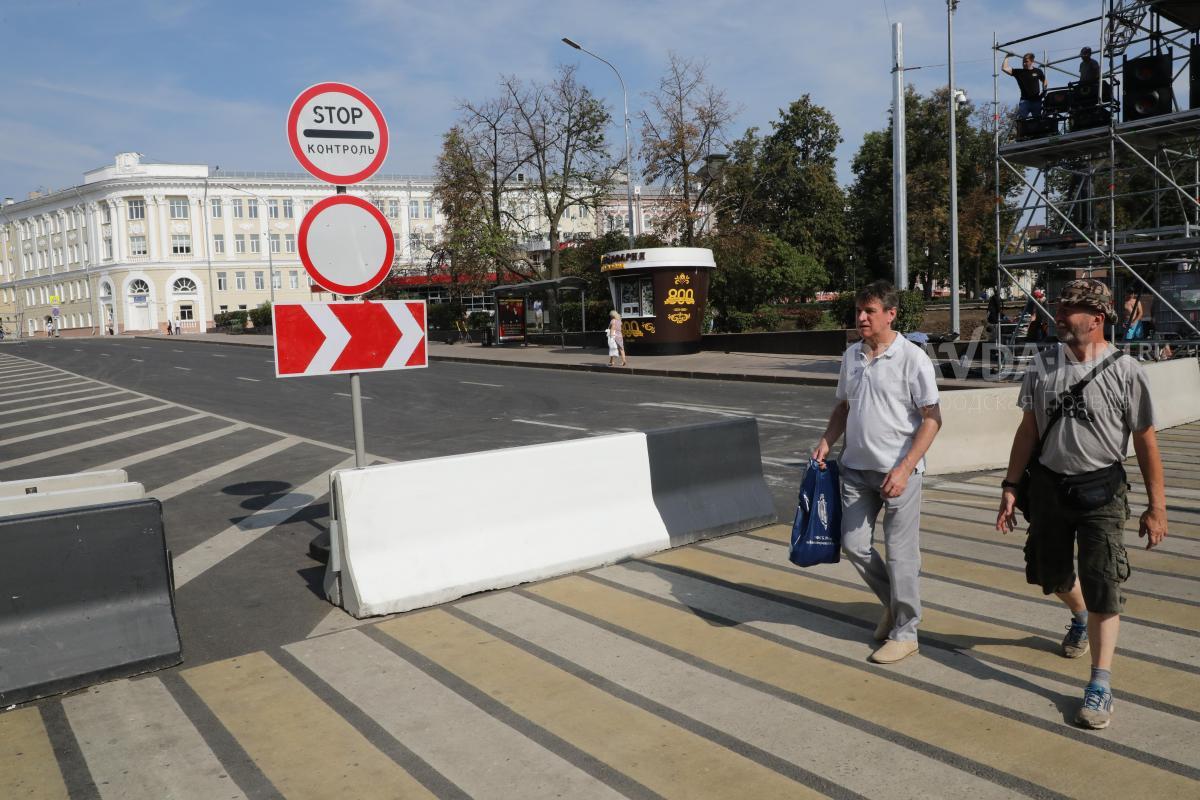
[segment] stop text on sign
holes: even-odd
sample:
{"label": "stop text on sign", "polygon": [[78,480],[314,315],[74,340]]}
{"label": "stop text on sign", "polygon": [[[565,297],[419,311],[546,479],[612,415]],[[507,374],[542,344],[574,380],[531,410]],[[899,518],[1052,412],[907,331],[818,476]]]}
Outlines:
{"label": "stop text on sign", "polygon": [[288,136],[292,152],[303,167],[317,178],[339,185],[347,185],[360,182],[374,174],[383,164],[388,148],[388,130],[386,122],[377,105],[362,91],[347,84],[327,82],[314,85],[303,91],[292,104],[288,117]]}

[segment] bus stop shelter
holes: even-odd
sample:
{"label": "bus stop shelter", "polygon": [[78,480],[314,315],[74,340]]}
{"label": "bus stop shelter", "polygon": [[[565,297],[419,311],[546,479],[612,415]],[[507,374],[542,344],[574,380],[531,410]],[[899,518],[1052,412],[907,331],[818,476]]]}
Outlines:
{"label": "bus stop shelter", "polygon": [[586,329],[586,282],[582,277],[566,276],[562,278],[496,286],[489,290],[497,301],[496,334],[498,342],[514,339],[502,335],[501,324],[500,301],[504,299],[520,299],[522,304],[521,308],[522,332],[520,337],[523,345],[528,343],[525,331],[526,311],[529,295],[541,295],[549,292],[553,294],[555,308],[559,310],[559,325],[561,346],[565,347],[565,333],[562,323],[560,291],[578,291],[580,298],[581,312],[581,335]]}

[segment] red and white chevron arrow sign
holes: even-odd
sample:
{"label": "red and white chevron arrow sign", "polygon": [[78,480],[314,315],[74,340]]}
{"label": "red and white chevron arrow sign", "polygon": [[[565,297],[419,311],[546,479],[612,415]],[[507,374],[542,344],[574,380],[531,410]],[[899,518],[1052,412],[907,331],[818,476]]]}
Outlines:
{"label": "red and white chevron arrow sign", "polygon": [[427,367],[425,301],[390,300],[384,301],[285,304],[273,306],[276,377],[305,376]]}

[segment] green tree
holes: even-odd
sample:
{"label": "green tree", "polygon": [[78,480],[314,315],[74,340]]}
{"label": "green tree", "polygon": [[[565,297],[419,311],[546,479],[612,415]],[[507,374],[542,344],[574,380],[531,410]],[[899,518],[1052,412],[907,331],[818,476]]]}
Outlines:
{"label": "green tree", "polygon": [[[946,279],[949,269],[948,95],[945,86],[923,97],[910,86],[906,91],[906,143],[908,215],[908,256],[910,276],[920,277],[928,292],[934,279]],[[957,109],[960,278],[976,293],[992,277],[995,255],[993,133],[990,115],[966,103]],[[862,259],[862,282],[878,277],[892,278],[893,261],[892,214],[892,125],[886,129],[867,133],[851,164],[855,179],[849,191],[849,226],[855,254]],[[1019,182],[1015,175],[1001,173],[1000,197],[1010,198]],[[1010,215],[1002,221],[1002,231],[1012,224]]]}
{"label": "green tree", "polygon": [[732,119],[733,112],[724,92],[707,82],[705,63],[686,59],[671,51],[667,70],[659,84],[658,90],[649,96],[650,110],[642,112],[642,140],[641,153],[644,164],[643,177],[649,183],[660,181],[672,191],[665,199],[659,224],[663,230],[678,233],[684,247],[694,244],[697,221],[704,216],[705,182],[697,173],[705,158],[721,145],[725,129]]}
{"label": "green tree", "polygon": [[844,193],[837,182],[835,149],[841,141],[840,130],[830,112],[817,104],[806,94],[781,111],[769,134],[761,137],[753,127],[732,145],[730,162],[725,169],[718,208],[722,224],[748,225],[775,235],[799,251],[819,261],[832,273],[841,274],[848,257]]}
{"label": "green tree", "polygon": [[718,327],[725,327],[721,321],[735,319],[738,313],[751,313],[763,306],[805,299],[828,282],[829,276],[824,267],[814,256],[801,252],[777,236],[746,225],[722,228],[702,241],[701,245],[713,249],[717,267],[712,276],[709,291],[709,301],[718,313]]}

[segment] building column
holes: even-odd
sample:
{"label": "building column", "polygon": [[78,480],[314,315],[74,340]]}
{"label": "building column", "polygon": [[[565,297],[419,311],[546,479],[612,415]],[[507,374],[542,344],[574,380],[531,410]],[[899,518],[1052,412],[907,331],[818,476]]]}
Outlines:
{"label": "building column", "polygon": [[113,262],[121,262],[127,259],[128,250],[126,216],[126,206],[123,198],[116,198],[108,201],[111,209],[112,221],[110,228],[112,236],[113,252]]}

